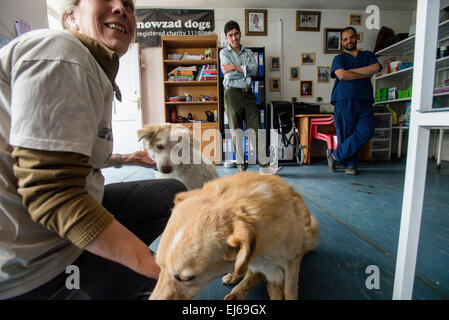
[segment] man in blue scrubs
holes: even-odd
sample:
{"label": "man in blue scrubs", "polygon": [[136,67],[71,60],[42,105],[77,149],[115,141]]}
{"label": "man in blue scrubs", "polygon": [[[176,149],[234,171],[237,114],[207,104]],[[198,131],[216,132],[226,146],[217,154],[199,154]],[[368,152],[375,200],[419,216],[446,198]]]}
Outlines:
{"label": "man in blue scrubs", "polygon": [[341,42],[344,49],[344,52],[336,56],[333,61],[331,69],[331,77],[336,79],[331,97],[331,102],[334,106],[334,122],[337,134],[338,142],[338,147],[335,151],[328,150],[327,154],[328,164],[331,171],[334,173],[337,163],[346,167],[345,173],[354,175],[358,174],[357,165],[358,161],[357,156],[357,151],[365,145],[370,139],[374,132],[374,116],[372,106],[374,101],[372,84],[370,80],[371,76],[375,74],[381,70],[381,66],[373,53],[369,51],[359,51],[357,48],[357,33],[355,29],[351,27],[347,27],[342,32],[342,38]]}

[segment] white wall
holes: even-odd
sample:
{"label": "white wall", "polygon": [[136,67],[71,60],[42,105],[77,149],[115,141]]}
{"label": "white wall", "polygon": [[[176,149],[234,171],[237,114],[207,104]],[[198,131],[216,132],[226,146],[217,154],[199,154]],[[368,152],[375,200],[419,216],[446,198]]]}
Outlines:
{"label": "white wall", "polygon": [[[317,84],[317,66],[331,66],[334,54],[323,54],[324,28],[342,28],[349,25],[349,13],[363,14],[363,22],[365,18],[364,8],[360,10],[321,10],[321,25],[320,32],[312,32],[296,31],[296,11],[305,9],[268,9],[268,36],[245,36],[244,8],[220,8],[215,10],[215,33],[219,35],[219,40],[225,45],[223,30],[224,24],[231,19],[239,23],[243,35],[242,42],[244,46],[265,47],[266,79],[267,101],[278,100],[289,100],[293,97],[297,97],[298,101],[315,102],[317,97],[321,97],[324,102],[329,101],[333,83],[325,84]],[[147,95],[148,100],[144,97],[144,113],[143,122],[148,123],[164,122],[163,107],[163,93],[162,76],[157,73],[162,71],[161,66],[162,53],[160,48],[147,48],[142,51],[147,68],[143,73],[145,85],[143,90],[150,90]],[[380,26],[386,26],[393,29],[395,33],[408,32],[412,19],[412,11],[380,11]],[[305,80],[314,80],[314,96],[310,98],[299,98],[299,81],[289,81],[289,67],[300,66],[300,79]],[[358,45],[360,49],[373,50],[377,37],[378,30],[367,30],[364,25],[355,27],[358,32],[363,32],[363,42]],[[316,52],[316,65],[300,65],[300,52]],[[281,71],[269,71],[269,56],[281,56]],[[281,77],[281,92],[269,92],[270,77]],[[332,106],[322,106],[326,109],[332,110]]]}
{"label": "white wall", "polygon": [[[281,77],[281,92],[271,92],[267,90],[267,100],[289,100],[293,97],[297,97],[299,101],[315,102],[317,97],[322,97],[323,101],[329,101],[332,83],[327,84],[317,83],[317,66],[331,66],[334,54],[323,54],[324,28],[343,28],[349,25],[349,13],[366,15],[364,11],[331,10],[321,10],[321,25],[320,32],[312,32],[296,31],[296,10],[284,9],[268,9],[268,37],[243,36],[242,44],[250,46],[266,46],[266,53],[267,87],[269,90],[269,77]],[[396,32],[407,32],[411,19],[411,11],[395,12],[381,12],[381,25],[385,25],[391,28]],[[244,34],[244,9],[216,10],[216,31],[223,37],[223,25],[230,19],[237,19]],[[289,80],[289,69],[293,66],[300,66],[300,79],[305,80],[314,80],[314,96],[310,98],[299,98],[299,81]],[[359,44],[359,48],[373,50],[377,36],[378,30],[367,30],[364,26],[354,26],[358,32],[363,32],[363,42]],[[300,65],[300,52],[316,52],[316,65]],[[281,71],[269,71],[269,56],[281,56]]]}
{"label": "white wall", "polygon": [[14,25],[14,17],[27,22],[33,29],[48,28],[47,7],[45,0],[0,0],[1,5],[0,16],[0,36],[11,40],[16,37],[16,33]]}

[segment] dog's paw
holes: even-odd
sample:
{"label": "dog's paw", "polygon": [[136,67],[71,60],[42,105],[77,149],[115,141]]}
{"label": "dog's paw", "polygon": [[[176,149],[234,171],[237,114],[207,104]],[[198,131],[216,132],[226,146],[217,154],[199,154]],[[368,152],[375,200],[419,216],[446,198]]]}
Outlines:
{"label": "dog's paw", "polygon": [[235,294],[231,293],[227,295],[226,295],[224,299],[225,300],[237,300],[237,296]]}
{"label": "dog's paw", "polygon": [[229,273],[222,277],[222,283],[225,285],[233,285],[237,283],[241,280],[242,277],[234,274],[235,273]]}

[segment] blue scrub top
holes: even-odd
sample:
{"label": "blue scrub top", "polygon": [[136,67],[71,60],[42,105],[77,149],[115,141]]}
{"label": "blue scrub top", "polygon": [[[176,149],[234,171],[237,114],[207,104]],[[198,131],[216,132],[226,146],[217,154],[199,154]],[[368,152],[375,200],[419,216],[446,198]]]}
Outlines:
{"label": "blue scrub top", "polygon": [[[371,51],[358,51],[357,56],[355,57],[348,53],[344,52],[334,57],[331,69],[331,77],[336,79],[331,97],[331,103],[341,100],[356,99],[367,99],[370,103],[374,103],[374,97],[373,90],[370,78],[359,79],[355,80],[340,80],[335,76],[335,71],[339,69],[343,69],[347,70],[355,68],[365,67],[379,62],[375,56]],[[379,64],[381,68],[383,67]]]}

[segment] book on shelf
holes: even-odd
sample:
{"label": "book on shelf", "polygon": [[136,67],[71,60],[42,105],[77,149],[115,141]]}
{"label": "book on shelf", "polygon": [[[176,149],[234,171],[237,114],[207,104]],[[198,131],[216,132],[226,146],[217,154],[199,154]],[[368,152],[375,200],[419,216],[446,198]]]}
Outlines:
{"label": "book on shelf", "polygon": [[261,104],[260,93],[260,81],[252,81],[252,91],[254,95],[255,95],[257,99],[256,104],[259,105]]}
{"label": "book on shelf", "polygon": [[174,73],[175,76],[184,75],[193,75],[194,73],[194,71],[192,70],[176,70]]}
{"label": "book on shelf", "polygon": [[198,71],[197,81],[208,80],[217,80],[218,78],[218,72],[216,68],[216,65],[212,64],[204,64],[206,65],[202,65],[199,72]]}
{"label": "book on shelf", "polygon": [[259,53],[257,52],[253,52],[254,57],[255,59],[255,61],[258,67],[259,64]]}
{"label": "book on shelf", "polygon": [[264,76],[264,54],[263,52],[259,52],[258,55],[259,56],[258,63],[258,76]]}
{"label": "book on shelf", "polygon": [[201,79],[201,75],[202,75],[204,69],[204,65],[202,65],[198,73],[197,79],[195,80],[199,81]]}
{"label": "book on shelf", "polygon": [[174,79],[194,79],[194,75],[176,75],[175,74]]}
{"label": "book on shelf", "polygon": [[169,72],[168,75],[169,76],[177,74],[179,74],[180,71],[181,73],[182,74],[186,74],[181,72],[192,72],[187,74],[192,74],[197,71],[197,67],[196,66],[182,67],[184,66],[179,66]]}
{"label": "book on shelf", "polygon": [[175,81],[194,81],[194,78],[176,78],[176,77],[172,80]]}
{"label": "book on shelf", "polygon": [[230,161],[236,160],[233,144],[233,142],[230,133],[223,140],[223,146],[224,156],[225,160]]}

